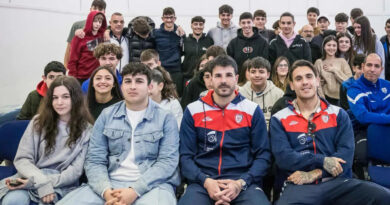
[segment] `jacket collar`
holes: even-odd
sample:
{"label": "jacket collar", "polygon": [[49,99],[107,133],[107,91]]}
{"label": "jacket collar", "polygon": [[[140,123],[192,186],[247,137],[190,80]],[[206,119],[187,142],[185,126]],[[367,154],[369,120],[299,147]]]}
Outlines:
{"label": "jacket collar", "polygon": [[[209,91],[206,96],[202,97],[203,98],[199,99],[210,106],[220,108],[214,101],[213,97],[214,90],[209,90]],[[240,94],[236,89],[235,92],[234,90],[236,97],[229,103],[235,104],[237,104],[246,98]]]}
{"label": "jacket collar", "polygon": [[359,81],[360,81],[366,86],[372,88],[379,88],[380,86],[380,81],[379,77],[376,83],[373,83],[365,78],[363,73],[359,79]]}

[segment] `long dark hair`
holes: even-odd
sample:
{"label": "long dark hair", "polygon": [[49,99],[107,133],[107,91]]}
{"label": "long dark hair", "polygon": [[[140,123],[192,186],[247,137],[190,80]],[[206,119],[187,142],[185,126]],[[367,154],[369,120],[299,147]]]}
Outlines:
{"label": "long dark hair", "polygon": [[119,86],[118,80],[114,73],[109,66],[101,66],[94,70],[94,71],[91,75],[88,90],[87,99],[89,107],[90,107],[96,104],[95,89],[93,86],[94,80],[95,75],[101,70],[106,70],[112,75],[114,82],[113,87],[111,90],[111,94],[113,98],[122,99],[122,97]]}
{"label": "long dark hair", "polygon": [[355,18],[354,24],[360,24],[361,28],[361,35],[359,36],[356,35],[356,31],[354,35],[355,38],[354,45],[356,45],[358,49],[359,48],[363,49],[363,53],[367,55],[367,54],[375,52],[376,41],[376,37],[377,36],[373,35],[369,20],[366,16],[361,16],[356,19]]}
{"label": "long dark hair", "polygon": [[177,100],[178,96],[176,91],[176,87],[171,78],[169,73],[161,66],[158,66],[152,70],[152,80],[158,84],[163,83],[164,85],[162,90],[161,91],[161,98],[162,100],[166,99],[170,100],[170,98],[176,98]]}
{"label": "long dark hair", "polygon": [[240,71],[238,80],[238,84],[239,86],[243,86],[248,80],[247,78],[246,80],[246,74],[247,70],[251,67],[251,59],[247,59],[247,61],[246,59],[242,65],[241,71]]}
{"label": "long dark hair", "polygon": [[[290,65],[288,60],[285,56],[281,56],[277,58],[275,62],[272,70],[271,71],[271,79],[272,81],[275,85],[276,86],[284,91],[286,90],[286,87],[289,82],[288,78],[290,67]],[[280,82],[279,77],[277,73],[277,68],[279,65],[283,60],[287,63],[288,69],[287,75],[285,79],[283,84]]]}
{"label": "long dark hair", "polygon": [[345,59],[352,68],[352,64],[355,54],[353,47],[353,41],[351,35],[345,32],[341,32],[343,33],[338,33],[336,37],[338,45],[337,51],[336,53],[336,57],[341,57],[341,52],[339,48],[339,39],[345,37],[349,39],[350,43],[350,47],[348,51],[344,53],[344,57]]}
{"label": "long dark hair", "polygon": [[326,37],[325,38],[322,45],[322,58],[320,59],[325,60],[327,56],[327,54],[325,50],[325,46],[327,43],[331,41],[335,41],[336,42],[336,46],[338,49],[338,42],[335,36],[334,35],[330,35]]}
{"label": "long dark hair", "polygon": [[35,128],[41,135],[44,134],[43,138],[46,142],[45,155],[49,155],[53,150],[56,143],[56,139],[58,132],[58,128],[59,116],[53,107],[53,93],[55,88],[61,86],[65,86],[69,92],[71,100],[71,105],[70,118],[66,125],[69,129],[69,137],[66,143],[70,149],[77,141],[81,136],[84,130],[91,124],[93,124],[93,119],[87,108],[83,94],[79,83],[74,77],[66,76],[60,76],[55,79],[47,91],[46,95],[44,98],[43,102],[40,106],[37,117],[35,118],[34,123]]}

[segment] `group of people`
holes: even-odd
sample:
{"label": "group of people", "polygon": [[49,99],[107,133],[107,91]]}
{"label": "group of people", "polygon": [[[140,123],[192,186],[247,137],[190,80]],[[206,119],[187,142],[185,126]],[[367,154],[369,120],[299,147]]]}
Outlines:
{"label": "group of people", "polygon": [[162,25],[156,29],[153,21],[147,16],[135,17],[125,29],[122,13],[113,13],[108,28],[104,12],[107,4],[102,0],[93,0],[87,20],[76,22],[71,28],[64,64],[54,60],[45,66],[41,82],[28,96],[17,118],[31,120],[20,142],[14,162],[17,173],[0,181],[0,204],[127,204],[143,205],[156,204],[272,204],[337,204],[387,204],[390,200],[390,190],[374,183],[353,177],[356,158],[356,135],[364,137],[364,131],[370,123],[390,125],[389,82],[383,79],[388,61],[390,30],[390,20],[385,24],[389,37],[383,38],[381,43],[372,30],[366,17],[358,17],[353,13],[353,37],[348,29],[348,16],[343,13],[336,15],[336,31],[328,30],[329,20],[315,8],[309,8],[307,14],[309,23],[296,34],[294,17],[289,11],[282,14],[274,30],[264,28],[267,21],[265,11],[245,12],[240,15],[239,28],[232,23],[233,8],[223,4],[219,9],[220,22],[207,33],[203,33],[205,19],[198,15],[191,20],[192,33],[186,36],[184,30],[175,24],[176,16],[172,7],[163,9]]}

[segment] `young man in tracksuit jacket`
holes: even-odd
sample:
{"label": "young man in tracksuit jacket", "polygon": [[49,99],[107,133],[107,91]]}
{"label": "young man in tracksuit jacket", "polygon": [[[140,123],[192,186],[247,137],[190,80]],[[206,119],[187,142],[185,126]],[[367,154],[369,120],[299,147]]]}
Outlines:
{"label": "young man in tracksuit jacket", "polygon": [[311,61],[311,52],[309,44],[299,35],[294,32],[294,28],[295,24],[294,17],[290,12],[286,12],[281,15],[279,22],[279,25],[282,31],[277,37],[270,42],[269,51],[269,60],[272,66],[278,57],[283,56],[288,57],[289,62],[291,66],[296,60],[302,59],[306,60]]}
{"label": "young man in tracksuit jacket", "polygon": [[299,60],[291,67],[290,84],[291,88],[296,92],[297,98],[285,108],[277,113],[271,118],[270,125],[271,144],[276,163],[279,169],[277,177],[278,181],[285,182],[284,188],[279,200],[275,204],[352,204],[356,205],[379,204],[388,204],[390,197],[390,191],[374,183],[351,178],[354,148],[354,139],[352,127],[347,113],[339,107],[330,104],[318,96],[317,92],[320,82],[315,68],[309,61]]}
{"label": "young man in tracksuit jacket", "polygon": [[241,28],[237,30],[237,37],[231,40],[227,48],[227,54],[233,58],[234,58],[238,65],[240,75],[241,67],[245,60],[253,58],[259,56],[268,59],[268,46],[269,48],[267,41],[263,37],[258,34],[258,29],[255,27],[253,27],[253,20],[252,14],[248,12],[245,12],[240,15],[239,23]]}
{"label": "young man in tracksuit jacket", "polygon": [[208,48],[214,44],[214,42],[211,37],[207,36],[203,33],[205,21],[204,17],[198,16],[194,16],[191,21],[191,26],[193,33],[184,38],[183,43],[182,54],[184,58],[181,68],[183,75],[183,83],[190,79],[194,76],[194,71],[199,63],[198,62],[202,55],[206,53],[207,48]]}
{"label": "young man in tracksuit jacket", "polygon": [[185,193],[179,201],[179,205],[191,204],[195,201],[203,205],[225,203],[234,204],[240,202],[240,204],[270,204],[261,188],[262,179],[266,174],[270,161],[269,145],[265,121],[259,106],[245,98],[235,90],[238,78],[237,71],[237,65],[231,57],[225,55],[216,57],[211,63],[212,81],[214,90],[209,91],[206,96],[190,104],[185,111],[180,130],[180,160],[182,173],[189,183]]}

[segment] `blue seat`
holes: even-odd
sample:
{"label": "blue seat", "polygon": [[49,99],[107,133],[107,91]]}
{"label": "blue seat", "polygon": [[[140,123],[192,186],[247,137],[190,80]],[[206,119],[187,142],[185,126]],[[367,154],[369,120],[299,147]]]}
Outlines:
{"label": "blue seat", "polygon": [[370,124],[367,130],[367,143],[369,163],[368,172],[369,176],[372,181],[385,187],[390,188],[390,165],[390,148],[390,126],[382,125]]}
{"label": "blue seat", "polygon": [[[10,121],[5,123],[0,126],[0,159],[2,160],[6,160],[13,161],[21,138],[29,122],[29,120],[22,120],[18,121],[14,120],[16,121]],[[0,166],[0,180],[4,178],[8,177],[16,173],[16,169],[12,166]]]}

